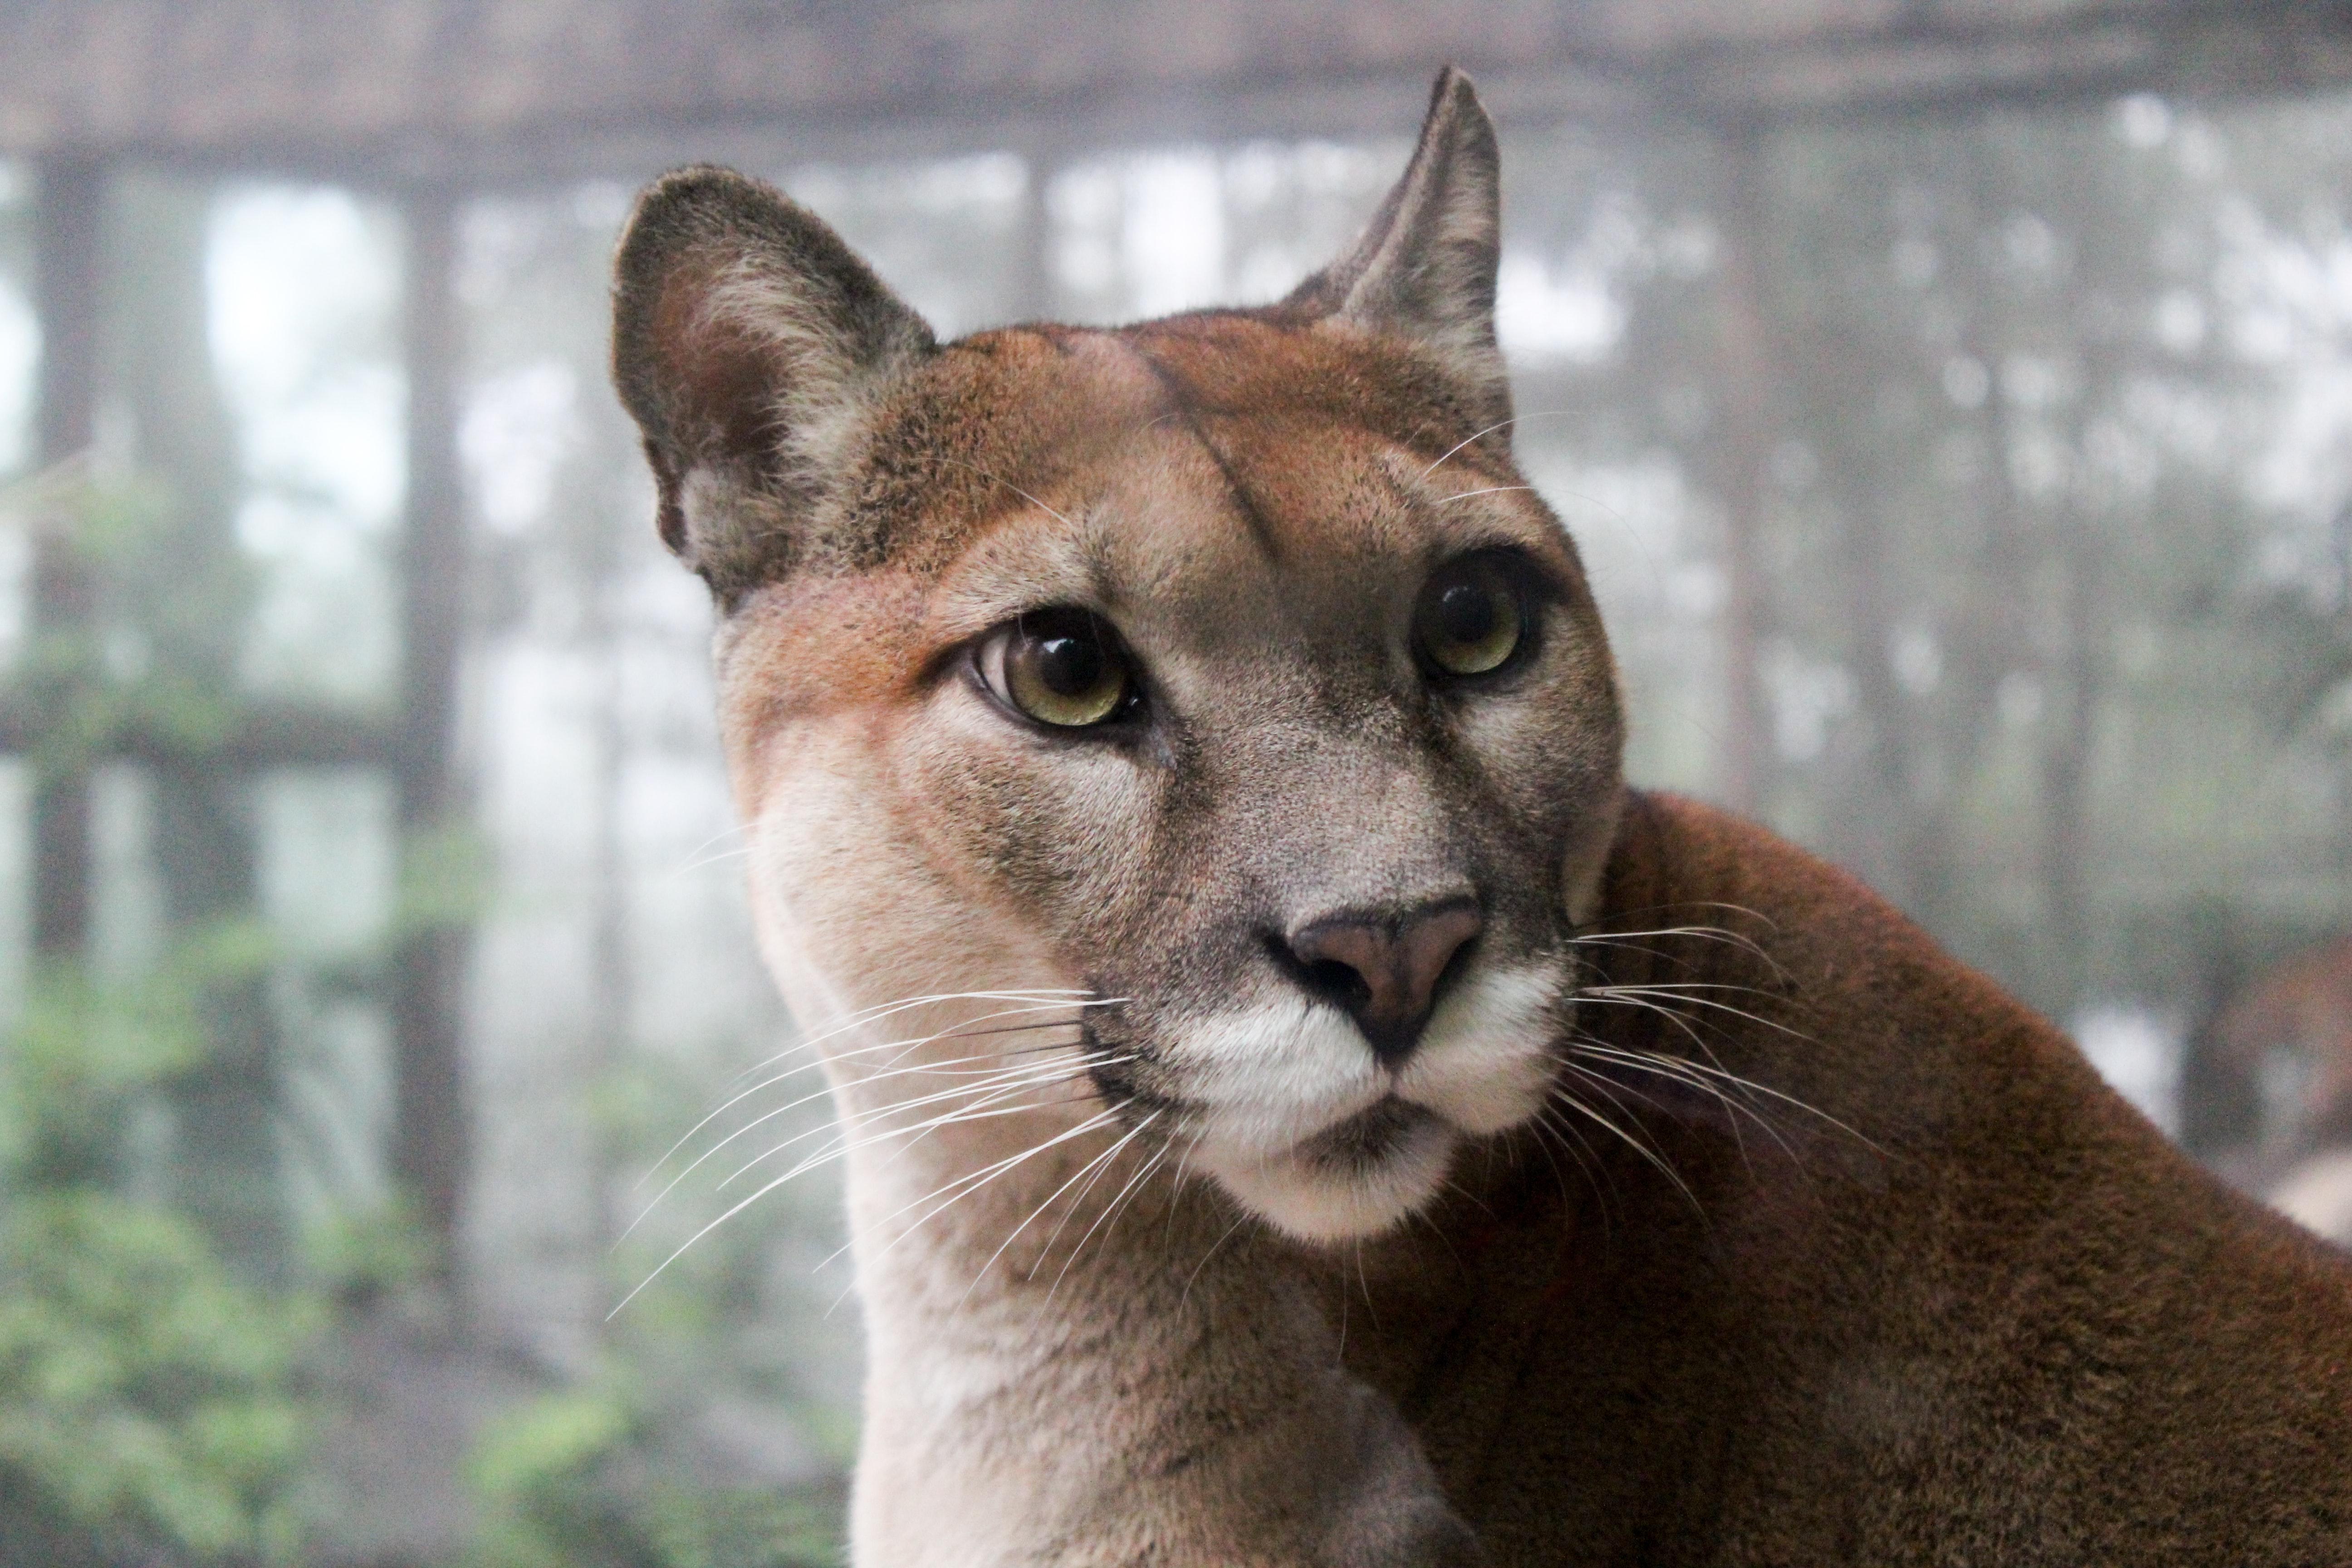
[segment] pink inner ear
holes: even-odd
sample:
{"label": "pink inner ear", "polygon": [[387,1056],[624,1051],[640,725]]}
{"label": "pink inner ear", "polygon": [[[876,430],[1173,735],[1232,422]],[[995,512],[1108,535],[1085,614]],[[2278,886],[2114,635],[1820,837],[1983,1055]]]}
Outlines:
{"label": "pink inner ear", "polygon": [[751,461],[761,472],[768,468],[775,437],[773,368],[751,332],[714,318],[706,307],[713,283],[713,269],[705,266],[680,267],[666,283],[653,321],[653,348],[669,405],[670,440],[688,461]]}

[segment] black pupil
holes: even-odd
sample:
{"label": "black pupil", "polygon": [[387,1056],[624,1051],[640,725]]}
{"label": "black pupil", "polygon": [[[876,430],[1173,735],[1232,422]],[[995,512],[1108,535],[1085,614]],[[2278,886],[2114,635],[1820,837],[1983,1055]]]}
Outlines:
{"label": "black pupil", "polygon": [[1096,689],[1105,675],[1106,660],[1100,643],[1092,637],[1066,634],[1048,634],[1037,642],[1036,671],[1045,687],[1061,697],[1078,697]]}
{"label": "black pupil", "polygon": [[1444,640],[1454,645],[1475,646],[1486,640],[1496,630],[1499,609],[1495,595],[1480,585],[1459,581],[1444,588],[1438,596],[1435,610],[1436,626]]}

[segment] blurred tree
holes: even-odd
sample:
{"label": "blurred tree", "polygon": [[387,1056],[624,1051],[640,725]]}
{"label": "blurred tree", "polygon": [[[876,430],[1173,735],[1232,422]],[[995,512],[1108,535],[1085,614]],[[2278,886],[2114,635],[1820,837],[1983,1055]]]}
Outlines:
{"label": "blurred tree", "polygon": [[[1622,319],[1614,341],[1582,364],[1517,356],[1521,450],[1536,473],[1598,476],[1672,456],[1717,575],[1710,625],[1729,689],[1706,697],[1711,761],[1645,752],[1643,710],[1694,699],[1696,666],[1645,626],[1671,603],[1637,603],[1615,623],[1634,694],[1636,762],[1702,788],[1744,787],[1765,816],[1858,871],[1961,951],[2063,1019],[2100,994],[2132,994],[2191,1013],[2200,969],[2127,954],[2130,932],[2189,931],[2184,911],[2210,889],[2260,900],[2286,893],[2276,874],[2215,883],[2217,856],[2290,868],[2311,816],[2279,810],[2283,767],[2336,746],[2352,639],[2326,570],[2265,580],[2282,522],[2250,459],[2295,387],[2231,327],[2290,245],[2312,276],[2332,265],[2309,181],[2327,110],[2264,110],[2231,131],[2150,100],[2074,109],[1730,130],[1722,137],[1556,138],[1540,193],[1517,187],[1512,232],[1559,270],[1600,279]],[[1625,525],[1554,478],[1555,500],[1587,541]],[[2254,200],[2294,213],[2256,240],[2234,208]],[[1762,711],[1743,720],[1739,683],[1754,682]],[[2352,802],[2352,778],[2336,752],[2336,797]]]}
{"label": "blurred tree", "polygon": [[[33,466],[51,472],[88,452],[97,413],[107,167],[101,159],[48,159],[38,171],[29,227],[29,295],[42,338],[34,394]],[[72,962],[86,956],[91,893],[89,769],[92,759],[84,748],[50,746],[35,763],[29,826],[32,842],[31,945],[35,954]],[[89,571],[68,511],[46,508],[33,520],[26,618],[33,643],[25,668],[26,694],[45,733],[55,735],[64,712],[73,710],[91,663]]]}
{"label": "blurred tree", "polygon": [[458,1230],[472,1184],[473,1131],[460,1024],[471,941],[464,901],[435,897],[450,879],[451,847],[464,841],[468,805],[454,762],[470,553],[457,448],[463,334],[456,288],[458,200],[449,189],[426,185],[407,193],[403,329],[408,397],[405,412],[405,514],[401,542],[401,668],[393,755],[408,917],[400,929],[391,973],[394,1100],[390,1167],[435,1241],[434,1272],[447,1287],[458,1288]]}
{"label": "blurred tree", "polygon": [[[164,687],[184,722],[203,709],[217,710],[222,731],[237,707],[246,631],[255,597],[253,573],[234,532],[243,482],[236,439],[218,386],[210,340],[206,263],[213,191],[209,182],[129,174],[115,181],[108,311],[113,382],[130,428],[132,461],[161,488],[148,534],[110,559],[104,588],[114,673]],[[265,973],[223,977],[202,999],[208,1046],[173,1086],[180,1200],[226,1257],[255,1279],[280,1279],[288,1264],[288,1208],[278,1177],[279,1045]],[[201,750],[161,758],[151,766],[154,805],[152,853],[163,889],[167,926],[178,936],[256,911],[252,780]]]}

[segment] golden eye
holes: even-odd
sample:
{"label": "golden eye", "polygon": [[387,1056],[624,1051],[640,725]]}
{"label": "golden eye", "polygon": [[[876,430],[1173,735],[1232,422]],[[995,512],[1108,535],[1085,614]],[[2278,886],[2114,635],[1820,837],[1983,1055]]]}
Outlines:
{"label": "golden eye", "polygon": [[1522,595],[1501,562],[1491,555],[1473,555],[1441,567],[1423,588],[1414,611],[1413,637],[1423,661],[1436,674],[1458,677],[1480,676],[1499,669],[1518,651],[1528,630],[1527,607]]}
{"label": "golden eye", "polygon": [[1025,615],[992,635],[979,651],[982,677],[1000,699],[1034,721],[1059,728],[1080,729],[1100,724],[1129,710],[1134,690],[1129,665],[1114,634],[1095,615],[1074,608],[1054,608]]}

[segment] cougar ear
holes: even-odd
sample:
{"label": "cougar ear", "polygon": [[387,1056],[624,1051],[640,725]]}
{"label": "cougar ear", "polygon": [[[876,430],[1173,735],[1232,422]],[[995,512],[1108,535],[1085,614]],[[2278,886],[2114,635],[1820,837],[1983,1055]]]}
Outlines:
{"label": "cougar ear", "polygon": [[1439,73],[1415,152],[1401,180],[1387,195],[1352,253],[1304,281],[1285,302],[1309,314],[1343,320],[1419,342],[1437,353],[1463,382],[1486,397],[1508,400],[1505,373],[1496,337],[1495,311],[1499,256],[1499,156],[1495,131],[1468,76],[1450,65]]}
{"label": "cougar ear", "polygon": [[877,394],[935,348],[931,331],[823,222],[761,181],[707,165],[672,172],[644,191],[619,242],[614,296],[614,377],[621,399],[640,427],[658,489],[657,529],[667,546],[704,577],[723,602],[790,567],[834,480],[852,457]]}

